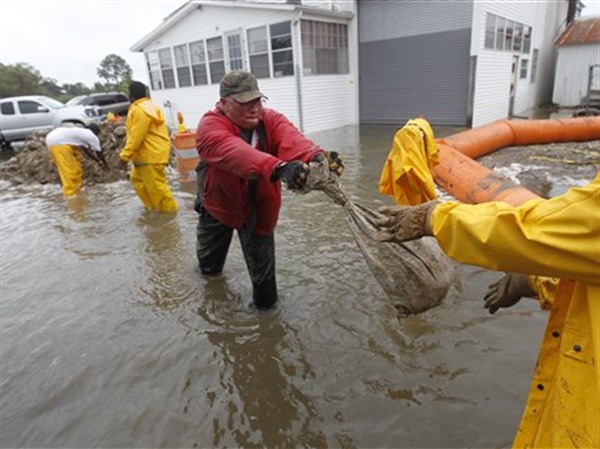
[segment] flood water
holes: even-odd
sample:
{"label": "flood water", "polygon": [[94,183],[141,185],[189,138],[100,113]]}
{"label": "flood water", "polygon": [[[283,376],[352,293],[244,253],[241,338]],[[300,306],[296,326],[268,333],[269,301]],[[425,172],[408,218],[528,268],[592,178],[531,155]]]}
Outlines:
{"label": "flood water", "polygon": [[[222,277],[204,279],[198,272],[195,251],[196,215],[192,208],[195,186],[172,184],[181,209],[175,215],[146,213],[127,182],[86,187],[84,197],[65,203],[58,185],[17,187],[1,184],[0,401],[0,447],[36,447],[361,448],[510,447],[522,412],[547,315],[534,301],[525,301],[492,317],[482,306],[486,286],[500,274],[469,266],[456,266],[454,284],[441,305],[420,315],[399,318],[368,268],[348,229],[344,212],[319,191],[301,197],[286,191],[276,236],[277,271],[280,300],[275,310],[260,313],[251,307],[251,287],[239,244],[235,238]],[[392,201],[377,194],[377,181],[395,129],[388,127],[345,127],[310,136],[325,148],[340,150],[347,166],[342,179],[350,194],[371,207]],[[438,137],[455,130],[436,130]]]}

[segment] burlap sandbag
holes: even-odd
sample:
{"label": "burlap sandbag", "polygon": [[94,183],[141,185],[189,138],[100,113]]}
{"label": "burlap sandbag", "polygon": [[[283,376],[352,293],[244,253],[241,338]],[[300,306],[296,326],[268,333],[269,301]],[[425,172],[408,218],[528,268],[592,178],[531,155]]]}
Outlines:
{"label": "burlap sandbag", "polygon": [[351,231],[370,269],[393,304],[401,314],[416,314],[427,310],[439,304],[446,294],[451,282],[452,267],[449,260],[443,253],[433,238],[428,237],[404,243],[379,242],[378,237],[379,230],[375,223],[382,215],[361,204],[351,200],[337,176],[330,172],[326,163],[312,162],[310,166],[310,171],[306,186],[300,193],[304,193],[314,190],[322,191],[345,210]]}

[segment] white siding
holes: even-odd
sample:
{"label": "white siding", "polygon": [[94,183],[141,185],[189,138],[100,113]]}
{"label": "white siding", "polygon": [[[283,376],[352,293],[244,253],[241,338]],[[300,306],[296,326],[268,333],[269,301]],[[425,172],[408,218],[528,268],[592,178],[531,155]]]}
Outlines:
{"label": "white siding", "polygon": [[355,110],[355,86],[350,75],[330,75],[324,76],[304,77],[302,81],[302,92],[304,123],[304,129],[310,132],[334,128],[356,123]]}
{"label": "white siding", "polygon": [[[518,115],[540,103],[539,97],[549,99],[549,89],[546,72],[552,63],[552,41],[558,30],[556,20],[560,17],[566,17],[566,2],[485,2],[475,2],[473,21],[473,34],[470,54],[477,56],[477,68],[476,72],[473,111],[473,126],[477,126],[499,119],[507,118],[509,113],[510,91],[512,76],[513,54],[519,57],[513,113]],[[529,54],[484,49],[486,13],[488,12],[532,27],[532,39]],[[536,81],[531,83],[531,70],[533,49],[540,49]],[[522,59],[528,59],[527,77],[521,80],[518,74]],[[544,92],[538,85],[546,85]],[[560,14],[564,9],[564,15]]]}
{"label": "white siding", "polygon": [[[292,19],[295,16],[285,11],[273,11],[262,9],[250,9],[204,6],[200,9],[195,10],[173,27],[158,37],[158,39],[147,46],[143,51],[150,51],[219,36],[224,32],[242,28],[243,30],[254,27],[267,25]],[[210,85],[158,90],[152,91],[152,98],[163,108],[171,127],[176,119],[176,113],[180,111],[184,116],[185,121],[188,127],[195,128],[199,120],[206,111],[213,108],[219,97],[218,81]],[[292,76],[270,79],[259,79],[259,86],[262,92],[269,97],[267,105],[283,113],[295,124],[299,124],[299,119],[295,89],[296,79]],[[165,106],[165,102],[170,102],[172,115]]]}
{"label": "white siding", "polygon": [[509,109],[509,93],[511,81],[511,71],[512,55],[507,53],[490,54],[493,52],[484,52],[479,55],[477,63],[477,75],[476,79],[472,126],[474,127],[507,117]]}
{"label": "white siding", "polygon": [[566,46],[560,47],[558,51],[558,57],[554,87],[553,102],[561,106],[578,106],[583,104],[583,98],[587,95],[589,71],[589,65],[600,65],[600,45],[597,43],[593,44]]}
{"label": "white siding", "polygon": [[[300,39],[298,21],[300,17],[314,20],[341,21],[330,18],[325,19],[305,11],[301,14],[297,12],[265,9],[239,8],[205,5],[190,14],[160,35],[144,48],[145,52],[152,51],[219,36],[226,32],[238,29],[242,30],[245,39],[245,29],[291,20],[295,59],[295,76],[265,79],[259,79],[259,87],[268,98],[267,107],[272,108],[284,114],[297,126],[305,132],[310,132],[358,123],[358,98],[356,76],[357,59],[356,42],[356,26],[353,22],[349,23],[350,69],[352,74],[335,76],[323,75],[303,77],[299,69],[302,65],[299,43]],[[213,108],[219,97],[218,82],[210,85],[168,89],[152,91],[152,97],[164,110],[170,125],[174,127],[177,113],[181,111],[188,127],[195,128],[202,115],[208,110]],[[347,2],[344,9],[352,11],[354,7],[354,2]],[[298,85],[301,89],[301,99],[298,91]],[[299,117],[302,109],[303,117]]]}
{"label": "white siding", "polygon": [[155,50],[198,40],[220,36],[225,32],[242,28],[246,29],[293,19],[294,15],[286,11],[244,8],[209,6],[204,6],[195,10],[169,30],[160,35],[158,39],[146,47],[144,51]]}

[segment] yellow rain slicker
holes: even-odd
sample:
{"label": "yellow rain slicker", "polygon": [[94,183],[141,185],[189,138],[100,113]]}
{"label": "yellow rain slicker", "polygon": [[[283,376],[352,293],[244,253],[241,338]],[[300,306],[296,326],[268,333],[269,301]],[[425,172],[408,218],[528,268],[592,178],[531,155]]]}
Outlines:
{"label": "yellow rain slicker", "polygon": [[550,308],[550,315],[542,343],[526,407],[514,443],[515,448],[535,447],[554,448],[573,447],[600,448],[599,383],[598,359],[600,355],[599,328],[600,274],[600,173],[595,179],[585,187],[571,189],[561,196],[547,200],[531,200],[517,208],[500,202],[471,205],[448,202],[437,206],[432,215],[433,233],[446,254],[461,262],[493,269],[560,278],[553,301],[545,301],[544,305]]}
{"label": "yellow rain slicker", "polygon": [[424,118],[410,120],[394,136],[392,148],[389,153],[381,174],[379,184],[380,193],[392,196],[398,205],[417,205],[437,198],[432,172],[434,167],[439,163],[439,152],[434,140],[434,135],[430,125]]}
{"label": "yellow rain slicker", "polygon": [[173,212],[178,210],[178,206],[176,202],[173,198],[169,189],[163,165],[152,164],[143,166],[134,166],[131,172],[130,179],[135,191],[147,210],[153,210],[161,212]]}
{"label": "yellow rain slicker", "polygon": [[162,212],[169,212],[176,211],[178,207],[171,193],[165,174],[165,167],[169,159],[171,145],[167,128],[162,111],[149,99],[145,97],[137,100],[130,106],[126,120],[127,138],[125,146],[118,156],[124,161],[133,163],[134,167],[131,172],[130,179],[135,190],[147,209]]}
{"label": "yellow rain slicker", "polygon": [[80,193],[83,182],[83,171],[81,163],[82,157],[78,147],[70,145],[52,145],[49,149],[53,161],[57,168],[61,180],[63,195],[67,197]]}

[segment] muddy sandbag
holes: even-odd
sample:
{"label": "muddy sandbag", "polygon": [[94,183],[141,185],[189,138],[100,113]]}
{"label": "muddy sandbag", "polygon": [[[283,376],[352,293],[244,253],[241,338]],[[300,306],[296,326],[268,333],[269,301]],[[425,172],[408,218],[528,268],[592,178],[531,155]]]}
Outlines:
{"label": "muddy sandbag", "polygon": [[428,237],[404,243],[382,242],[378,240],[379,229],[375,223],[384,216],[357,202],[352,201],[337,177],[330,172],[327,163],[311,162],[306,187],[299,193],[306,193],[313,190],[322,191],[345,210],[351,231],[370,269],[395,307],[403,314],[413,314],[425,311],[439,304],[446,294],[451,282],[452,267],[448,258],[444,255],[434,238]]}

